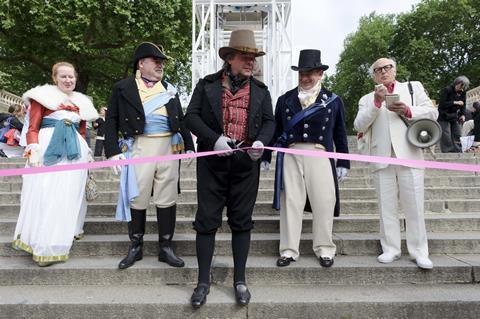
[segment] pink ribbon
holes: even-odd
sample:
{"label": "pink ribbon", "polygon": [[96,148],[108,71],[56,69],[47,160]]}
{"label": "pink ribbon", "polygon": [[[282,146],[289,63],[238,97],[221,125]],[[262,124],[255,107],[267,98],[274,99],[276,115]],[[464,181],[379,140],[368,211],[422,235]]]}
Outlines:
{"label": "pink ribbon", "polygon": [[[338,153],[312,150],[302,150],[286,148],[268,147],[264,147],[266,149],[297,155],[328,158],[375,163],[398,165],[417,168],[429,168],[470,172],[480,172],[480,165],[470,164],[441,162],[420,160],[411,160],[395,158],[353,154]],[[232,151],[208,151],[206,152],[179,154],[138,158],[119,160],[109,160],[96,162],[69,164],[51,166],[5,169],[0,170],[0,176],[11,176],[31,174],[46,173],[73,170],[94,169],[121,165],[138,164],[195,158],[221,154]],[[249,148],[243,148],[241,149],[234,149],[233,151],[243,151]]]}

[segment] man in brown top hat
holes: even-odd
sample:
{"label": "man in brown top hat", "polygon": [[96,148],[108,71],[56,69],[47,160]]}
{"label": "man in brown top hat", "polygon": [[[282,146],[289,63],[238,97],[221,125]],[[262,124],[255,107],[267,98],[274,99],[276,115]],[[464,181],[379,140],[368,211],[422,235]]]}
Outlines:
{"label": "man in brown top hat", "polygon": [[[192,306],[198,308],[204,304],[210,287],[210,269],[214,250],[216,230],[221,226],[223,208],[227,206],[227,215],[232,234],[232,247],[234,263],[234,286],[237,303],[241,305],[249,304],[250,296],[245,280],[245,269],[250,243],[250,233],[253,226],[252,215],[258,189],[260,161],[263,150],[263,146],[270,142],[274,131],[274,121],[270,94],[266,86],[252,76],[256,58],[265,54],[256,48],[253,31],[249,30],[234,30],[231,35],[229,46],[220,48],[219,55],[224,61],[224,67],[216,73],[207,76],[199,81],[193,93],[185,118],[187,126],[197,137],[198,151],[226,151],[219,156],[203,157],[197,159],[197,181],[198,207],[193,227],[197,231],[196,242],[197,258],[199,267],[198,284],[191,298]],[[240,145],[244,147],[251,147],[245,152],[232,150]]]}

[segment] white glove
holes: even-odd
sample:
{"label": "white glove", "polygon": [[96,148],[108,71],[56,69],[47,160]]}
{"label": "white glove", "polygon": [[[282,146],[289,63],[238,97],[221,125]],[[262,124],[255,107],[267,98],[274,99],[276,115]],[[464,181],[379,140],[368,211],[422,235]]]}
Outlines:
{"label": "white glove", "polygon": [[[122,165],[114,165],[116,166],[112,166],[111,168],[114,175],[117,175],[122,172]],[[109,158],[108,160],[122,160],[126,159],[126,158],[123,153],[122,153],[115,155]]]}
{"label": "white glove", "polygon": [[[190,167],[190,166],[192,163],[194,159],[194,157],[192,157],[187,159],[186,160],[186,166],[189,167]],[[187,149],[186,154],[194,154],[195,152],[191,150],[188,150]]]}
{"label": "white glove", "polygon": [[40,145],[38,144],[28,144],[26,148],[23,156],[27,158],[27,164],[31,167],[37,167],[42,166],[42,159],[40,153]]}
{"label": "white glove", "polygon": [[232,143],[232,140],[229,138],[223,135],[221,135],[217,140],[215,143],[214,147],[214,151],[230,151],[228,152],[227,152],[219,154],[217,155],[222,157],[225,156],[229,156],[233,154],[232,149],[228,143]]}
{"label": "white glove", "polygon": [[270,163],[267,161],[262,161],[261,164],[261,169],[264,171],[269,171]]}
{"label": "white glove", "polygon": [[348,173],[348,169],[344,167],[337,167],[336,170],[338,182],[342,182],[347,175]]}
{"label": "white glove", "polygon": [[250,157],[253,160],[251,161],[256,161],[262,157],[263,152],[264,148],[264,144],[261,141],[257,140],[252,144],[252,148],[248,149],[247,152]]}

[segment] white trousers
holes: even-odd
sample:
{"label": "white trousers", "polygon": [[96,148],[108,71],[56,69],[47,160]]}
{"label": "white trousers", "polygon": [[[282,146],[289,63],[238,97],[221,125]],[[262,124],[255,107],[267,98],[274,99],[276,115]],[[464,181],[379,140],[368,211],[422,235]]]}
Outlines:
{"label": "white trousers", "polygon": [[[302,228],[302,222],[307,193],[312,209],[313,250],[317,257],[335,257],[336,247],[333,242],[332,235],[334,209],[336,201],[334,183],[331,165],[329,159],[285,154],[284,163],[284,190],[281,195],[280,226],[280,256],[292,257],[296,260],[299,256],[299,246]],[[321,150],[313,144],[298,143],[289,148],[312,150]]]}
{"label": "white trousers", "polygon": [[[178,192],[179,160],[156,162],[137,165],[134,166],[139,192],[139,196],[134,199],[131,204],[132,208],[139,210],[147,209],[153,189],[153,201],[156,207],[163,208],[173,206],[177,202]],[[134,143],[132,153],[132,158],[144,157],[148,157],[172,154],[171,143],[171,136],[159,137],[138,136]]]}
{"label": "white trousers", "polygon": [[410,256],[413,260],[417,257],[427,257],[429,253],[424,216],[424,170],[399,166],[393,166],[391,165],[386,168],[375,171],[375,185],[377,193],[380,218],[380,239],[383,252],[401,256],[401,245],[400,226],[398,210],[398,196],[400,199],[401,207],[405,215],[406,225],[406,236],[407,248]]}

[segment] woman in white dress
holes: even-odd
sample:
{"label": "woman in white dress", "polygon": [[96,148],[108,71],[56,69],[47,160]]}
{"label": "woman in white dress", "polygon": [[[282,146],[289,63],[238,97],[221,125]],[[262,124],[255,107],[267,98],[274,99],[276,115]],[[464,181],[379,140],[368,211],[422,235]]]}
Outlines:
{"label": "woman in white dress", "polygon": [[[21,206],[12,246],[30,253],[39,266],[47,266],[54,263],[67,260],[74,237],[81,234],[86,211],[85,187],[87,176],[87,170],[72,170],[59,172],[24,175],[21,196]],[[75,69],[70,63],[61,62],[54,65],[52,69],[52,77],[55,85],[38,86],[26,92],[23,96],[24,101],[30,107],[26,149],[27,167],[58,165],[91,161],[91,152],[85,140],[86,122],[98,119],[98,114],[89,98],[85,95],[74,91],[77,77]]]}

